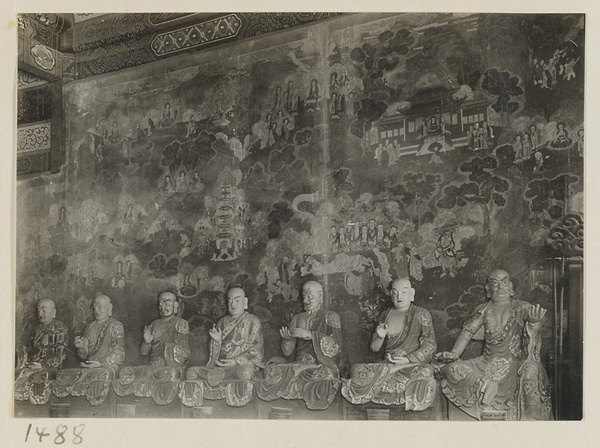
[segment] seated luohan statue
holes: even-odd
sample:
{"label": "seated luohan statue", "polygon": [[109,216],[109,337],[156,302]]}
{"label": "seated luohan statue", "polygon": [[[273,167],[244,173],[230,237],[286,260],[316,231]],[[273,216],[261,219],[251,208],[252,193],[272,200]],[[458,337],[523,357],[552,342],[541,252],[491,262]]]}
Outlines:
{"label": "seated luohan statue", "polygon": [[270,363],[266,366],[263,379],[257,381],[257,394],[262,400],[271,401],[279,398],[290,399],[303,399],[309,409],[326,409],[331,403],[339,387],[339,365],[342,353],[342,341],[341,320],[337,313],[323,308],[323,288],[317,281],[309,281],[303,285],[302,292],[305,311],[293,317],[289,327],[283,327],[280,331],[282,338],[282,351],[285,356],[290,356],[295,353],[295,363]]}
{"label": "seated luohan statue", "polygon": [[160,318],[154,321],[143,329],[143,341],[140,348],[141,354],[150,358],[150,366],[124,367],[120,369],[119,378],[113,381],[113,387],[118,396],[124,396],[132,394],[139,397],[152,397],[157,404],[162,405],[169,404],[176,398],[179,384],[183,375],[183,368],[187,363],[190,353],[188,338],[189,334],[189,327],[187,321],[176,315],[180,306],[174,293],[164,291],[158,297],[158,306]]}
{"label": "seated luohan statue", "polygon": [[[541,338],[539,332],[546,310],[537,305],[513,299],[513,285],[506,270],[494,270],[489,275],[486,290],[490,301],[477,307],[462,329],[451,351],[437,354],[436,359],[447,364],[441,368],[443,392],[449,400],[465,412],[476,419],[551,420],[551,403],[545,370],[540,361]],[[468,343],[482,327],[484,332],[483,355],[470,360],[458,360]]]}
{"label": "seated luohan statue", "polygon": [[69,395],[78,396],[84,395],[92,405],[100,405],[107,396],[110,385],[116,374],[118,367],[125,362],[124,337],[123,325],[111,316],[113,307],[109,297],[105,295],[97,295],[93,301],[93,312],[95,320],[86,326],[83,336],[76,336],[74,343],[78,355],[81,360],[80,369],[67,369],[59,371],[56,381],[53,385],[53,391],[57,396],[62,397]]}
{"label": "seated luohan statue", "polygon": [[228,315],[222,318],[209,331],[210,339],[210,351],[208,364],[204,367],[189,367],[186,373],[186,380],[181,383],[179,395],[183,404],[187,406],[201,406],[204,398],[213,400],[225,398],[228,405],[233,406],[244,406],[249,402],[252,396],[253,386],[252,379],[257,368],[262,365],[263,351],[263,340],[262,325],[258,317],[247,312],[248,300],[244,291],[240,288],[230,288],[227,293]]}
{"label": "seated luohan statue", "polygon": [[20,400],[28,400],[33,404],[43,404],[47,402],[50,396],[50,383],[56,378],[56,370],[61,367],[66,358],[65,347],[68,341],[68,329],[61,321],[55,319],[56,315],[56,305],[52,299],[45,298],[38,301],[37,306],[38,325],[34,329],[28,346],[23,351],[23,358],[20,363],[15,384],[15,399]]}
{"label": "seated luohan statue", "polygon": [[353,404],[363,404],[369,402],[388,405],[405,405],[406,410],[422,411],[428,408],[434,401],[436,384],[433,374],[433,367],[429,364],[437,348],[431,315],[428,311],[413,304],[415,293],[408,278],[401,278],[392,282],[390,291],[393,307],[380,313],[370,347],[373,352],[384,351],[384,363],[356,364],[351,368],[351,379],[343,380],[342,395]]}

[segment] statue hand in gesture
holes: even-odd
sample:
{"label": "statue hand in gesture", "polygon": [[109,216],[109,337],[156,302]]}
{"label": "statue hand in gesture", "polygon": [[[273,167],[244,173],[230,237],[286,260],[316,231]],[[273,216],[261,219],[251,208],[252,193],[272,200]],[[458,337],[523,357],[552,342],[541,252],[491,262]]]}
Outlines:
{"label": "statue hand in gesture", "polygon": [[410,363],[410,360],[405,356],[394,356],[389,353],[388,353],[387,357],[390,362],[396,364],[405,364]]}
{"label": "statue hand in gesture", "polygon": [[209,330],[209,334],[212,339],[216,342],[221,342],[222,340],[222,330],[217,328],[216,324]]}
{"label": "statue hand in gesture", "polygon": [[145,343],[150,344],[151,344],[154,338],[154,332],[150,329],[149,325],[144,327],[143,336]]}
{"label": "statue hand in gesture", "polygon": [[434,357],[434,359],[447,363],[452,362],[458,360],[459,356],[456,352],[450,351],[451,352],[445,351],[443,352],[437,353]]}
{"label": "statue hand in gesture", "polygon": [[543,308],[538,304],[529,309],[528,317],[528,321],[533,324],[540,322],[543,318],[544,317],[547,310]]}
{"label": "statue hand in gesture", "polygon": [[376,329],[377,336],[381,339],[385,339],[385,338],[389,331],[389,327],[388,327],[387,323],[379,323]]}
{"label": "statue hand in gesture", "polygon": [[215,362],[217,366],[224,367],[230,367],[235,366],[237,365],[235,360],[233,359],[220,359],[222,360],[218,360]]}
{"label": "statue hand in gesture", "polygon": [[282,327],[280,330],[280,334],[283,339],[286,340],[291,340],[293,337],[290,333],[289,329],[286,327]]}
{"label": "statue hand in gesture", "polygon": [[103,366],[103,365],[100,361],[94,360],[87,360],[89,361],[82,362],[80,363],[81,367],[86,368],[98,368]]}
{"label": "statue hand in gesture", "polygon": [[299,328],[292,328],[290,331],[290,335],[294,337],[299,338],[306,340],[308,340],[312,339],[312,335],[311,331],[305,329]]}
{"label": "statue hand in gesture", "polygon": [[87,351],[89,343],[89,341],[86,337],[78,336],[74,338],[74,344],[76,348],[81,350],[85,350]]}

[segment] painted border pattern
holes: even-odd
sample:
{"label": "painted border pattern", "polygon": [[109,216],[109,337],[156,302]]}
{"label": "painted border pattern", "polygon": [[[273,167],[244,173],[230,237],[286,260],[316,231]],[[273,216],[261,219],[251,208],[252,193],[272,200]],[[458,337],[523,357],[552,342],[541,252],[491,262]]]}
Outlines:
{"label": "painted border pattern", "polygon": [[151,43],[151,48],[155,55],[162,56],[172,53],[235,37],[241,29],[242,21],[236,14],[231,14],[220,18],[168,32],[159,34],[155,36]]}
{"label": "painted border pattern", "polygon": [[17,154],[30,151],[47,150],[51,148],[51,121],[45,121],[25,126],[18,127],[17,138]]}

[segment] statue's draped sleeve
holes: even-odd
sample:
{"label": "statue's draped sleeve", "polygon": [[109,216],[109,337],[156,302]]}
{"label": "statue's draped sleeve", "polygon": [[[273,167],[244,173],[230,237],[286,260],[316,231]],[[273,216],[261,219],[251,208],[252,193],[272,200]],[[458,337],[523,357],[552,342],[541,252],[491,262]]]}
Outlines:
{"label": "statue's draped sleeve", "polygon": [[406,355],[410,362],[419,363],[427,363],[431,361],[437,347],[432,319],[428,310],[418,308],[415,313],[413,320],[411,324],[415,330],[418,329],[418,337],[419,347]]}
{"label": "statue's draped sleeve", "polygon": [[318,316],[311,332],[313,348],[320,364],[339,364],[342,350],[342,336],[341,321],[338,314],[329,310],[323,310],[322,316]]}
{"label": "statue's draped sleeve", "polygon": [[461,331],[460,336],[466,337],[470,340],[480,329],[484,323],[483,318],[484,312],[488,304],[484,304],[475,308],[473,313],[467,320],[463,326]]}
{"label": "statue's draped sleeve", "polygon": [[169,366],[174,364],[183,366],[187,363],[190,354],[189,341],[189,326],[187,321],[180,318],[176,318],[173,331],[174,335],[172,339],[165,342],[165,357]]}
{"label": "statue's draped sleeve", "polygon": [[125,363],[124,335],[124,329],[122,323],[117,321],[112,321],[110,327],[110,354],[104,359],[103,364],[113,367],[117,367]]}

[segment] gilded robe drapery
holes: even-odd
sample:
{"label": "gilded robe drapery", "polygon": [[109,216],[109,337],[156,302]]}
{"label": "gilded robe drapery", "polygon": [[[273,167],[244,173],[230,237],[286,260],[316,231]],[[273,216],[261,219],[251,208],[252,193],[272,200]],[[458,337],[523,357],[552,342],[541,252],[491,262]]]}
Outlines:
{"label": "gilded robe drapery", "polygon": [[[357,364],[351,368],[351,379],[343,380],[342,395],[353,404],[363,404],[370,401],[374,403],[390,405],[405,405],[406,410],[422,411],[430,407],[435,398],[435,380],[433,376],[433,369],[430,363],[437,347],[431,316],[429,311],[412,304],[407,312],[403,330],[397,334],[387,334],[384,343],[385,363]],[[386,360],[388,354],[397,357],[407,357],[411,363],[403,364],[393,364]],[[385,323],[392,308],[380,313],[377,324]]]}
{"label": "gilded robe drapery", "polygon": [[[482,419],[486,412],[505,412],[507,420],[550,420],[552,415],[551,403],[546,372],[540,361],[539,355],[541,344],[541,338],[539,334],[540,322],[533,324],[527,321],[528,312],[534,305],[518,300],[513,300],[510,306],[508,319],[505,325],[495,333],[485,332],[483,355],[467,361],[459,360],[443,367],[441,371],[444,378],[442,382],[442,390],[449,400],[465,412],[475,418]],[[477,307],[473,315],[466,323],[462,330],[474,335],[484,324],[484,313],[489,303]],[[485,391],[481,392],[481,385],[485,385]]]}

